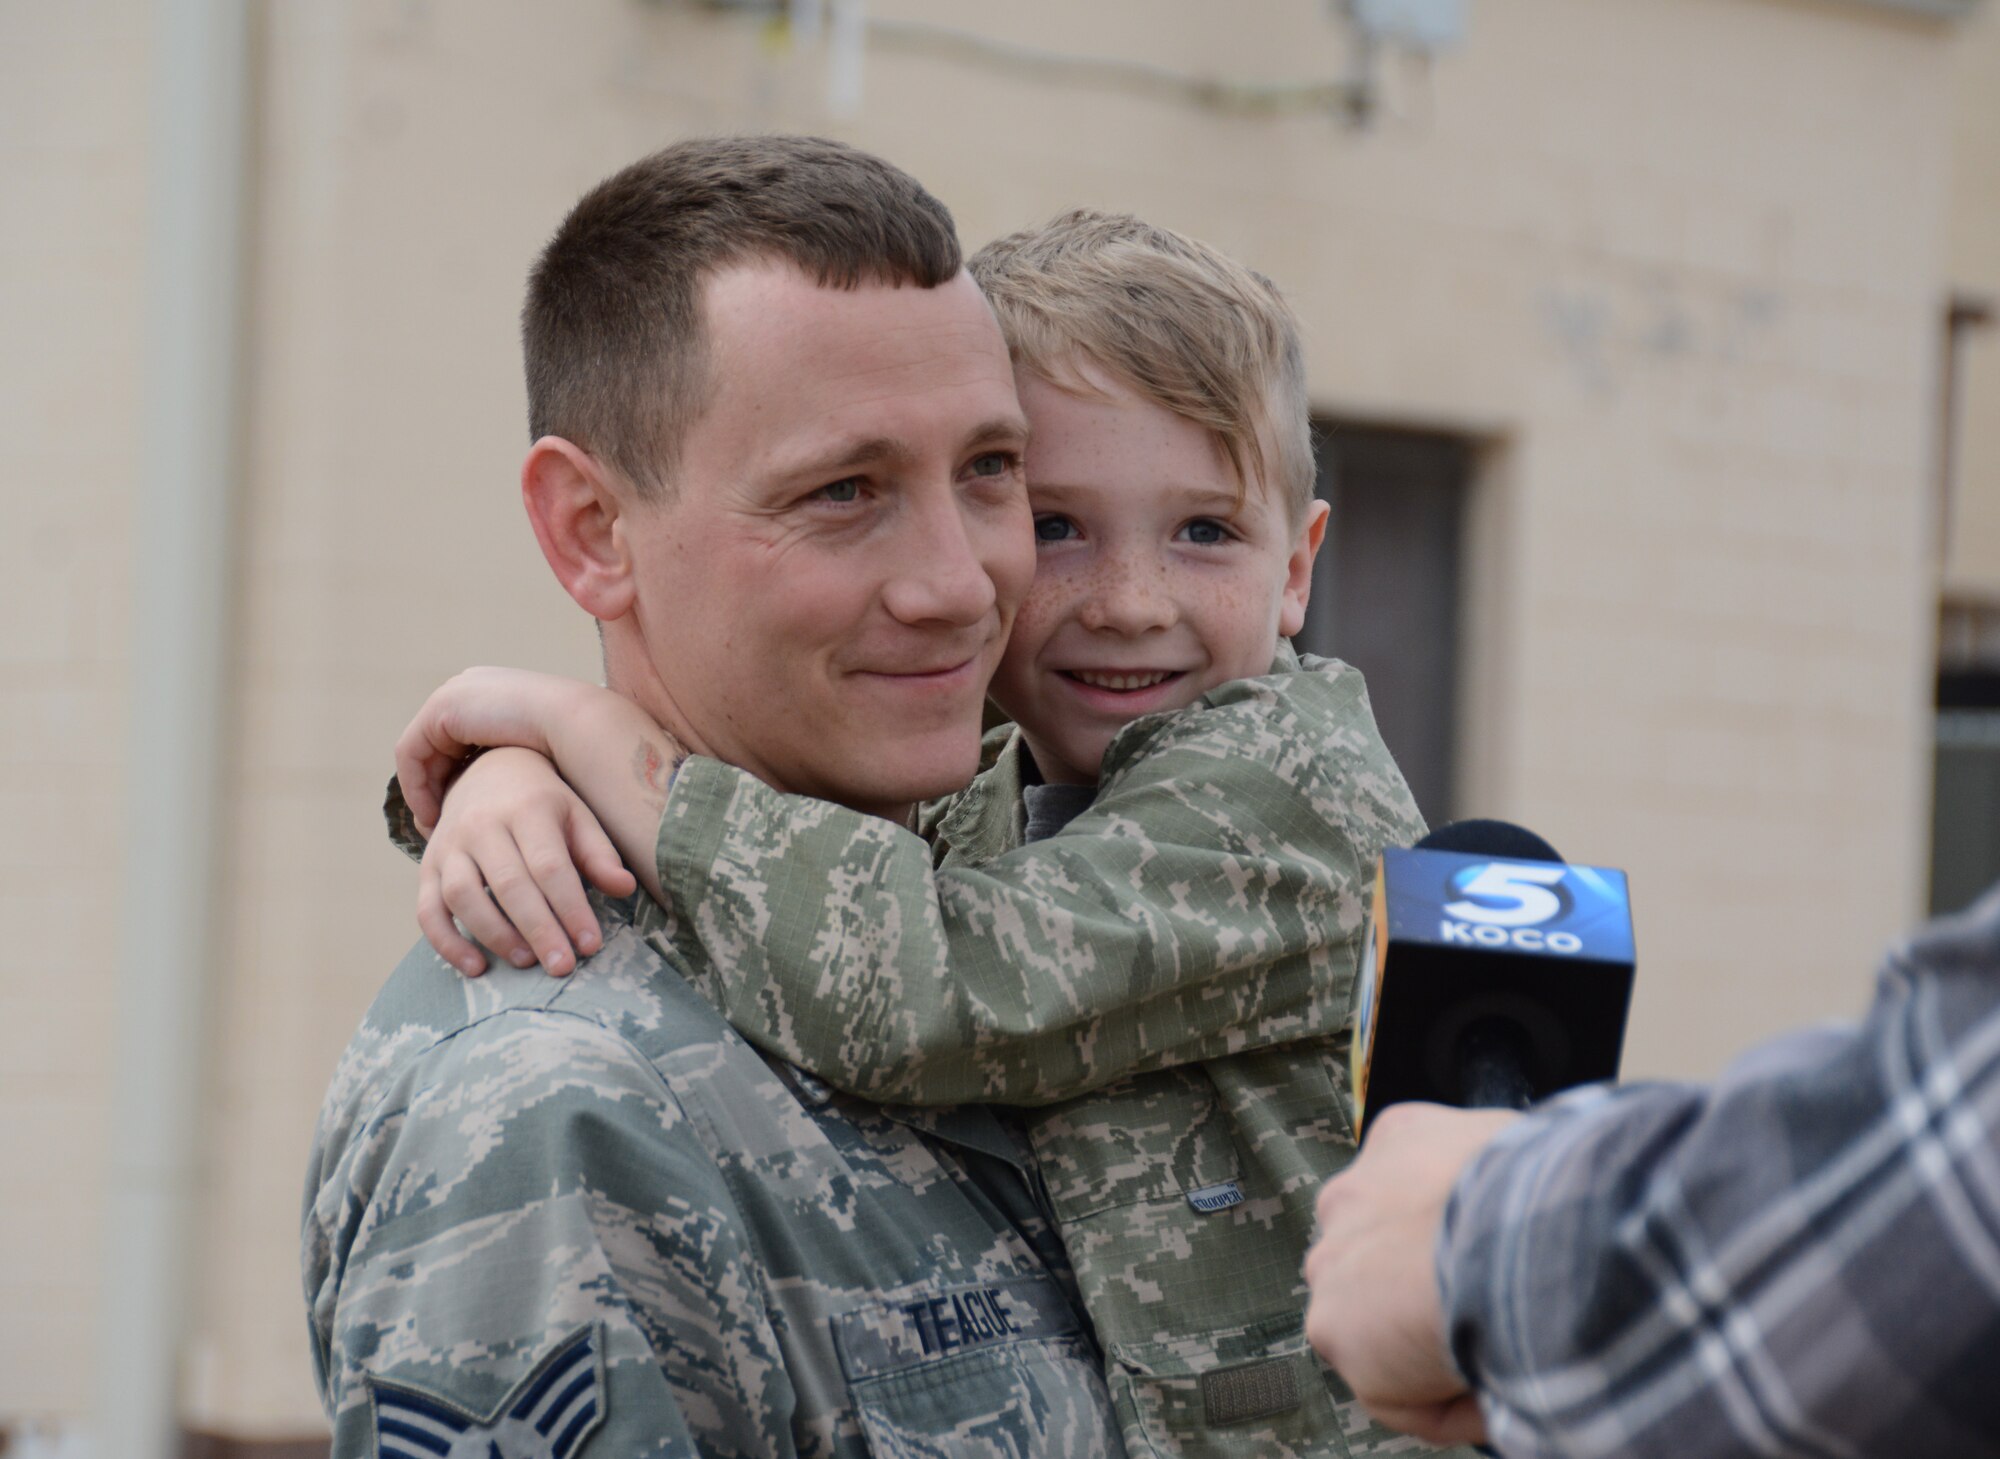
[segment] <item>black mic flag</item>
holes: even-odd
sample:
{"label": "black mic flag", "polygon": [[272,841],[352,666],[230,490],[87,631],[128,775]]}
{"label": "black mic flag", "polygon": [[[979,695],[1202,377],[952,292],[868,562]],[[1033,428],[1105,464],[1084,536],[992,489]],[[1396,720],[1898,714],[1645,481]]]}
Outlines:
{"label": "black mic flag", "polygon": [[1387,848],[1378,861],[1374,906],[1361,965],[1352,1070],[1357,1126],[1390,1103],[1413,1098],[1470,1107],[1517,1108],[1573,1085],[1613,1078],[1617,1073],[1636,965],[1626,876],[1616,869],[1567,865],[1541,837],[1507,822],[1482,820],[1445,825],[1410,849]]}

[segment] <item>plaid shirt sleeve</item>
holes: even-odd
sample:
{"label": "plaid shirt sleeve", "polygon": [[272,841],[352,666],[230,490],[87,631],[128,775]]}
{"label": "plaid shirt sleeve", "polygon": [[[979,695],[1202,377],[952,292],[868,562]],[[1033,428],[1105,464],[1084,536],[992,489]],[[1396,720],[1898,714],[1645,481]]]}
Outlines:
{"label": "plaid shirt sleeve", "polygon": [[1509,1459],[1736,1455],[1827,1456],[2000,1455],[2000,887],[1967,913],[1934,924],[1889,957],[1873,1010],[1859,1026],[1799,1034],[1753,1052],[1714,1085],[1585,1089],[1548,1105],[1490,1146],[1459,1180],[1439,1239],[1439,1276],[1452,1352],[1480,1396],[1494,1446]]}

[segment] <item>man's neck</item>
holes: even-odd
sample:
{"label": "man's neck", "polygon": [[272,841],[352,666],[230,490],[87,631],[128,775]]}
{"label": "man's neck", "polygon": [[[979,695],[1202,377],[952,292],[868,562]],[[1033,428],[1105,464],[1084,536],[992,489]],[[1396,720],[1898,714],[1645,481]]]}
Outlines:
{"label": "man's neck", "polygon": [[687,754],[721,758],[689,717],[682,712],[671,693],[656,675],[638,675],[618,672],[614,666],[606,665],[606,688],[635,704],[676,740]]}
{"label": "man's neck", "polygon": [[[606,657],[606,687],[635,704],[678,742],[685,755],[699,755],[735,766],[780,792],[814,795],[813,789],[790,785],[761,765],[741,763],[741,758],[719,750],[710,737],[703,733],[694,717],[684,712],[670,689],[648,663],[641,671],[621,670]],[[907,828],[912,825],[916,807],[910,803],[867,803],[821,795],[826,799],[862,814],[878,817]]]}

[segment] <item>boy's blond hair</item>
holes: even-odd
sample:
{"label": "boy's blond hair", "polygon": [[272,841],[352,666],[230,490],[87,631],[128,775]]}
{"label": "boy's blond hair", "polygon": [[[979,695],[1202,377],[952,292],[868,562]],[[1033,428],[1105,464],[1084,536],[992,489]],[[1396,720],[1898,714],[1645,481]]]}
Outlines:
{"label": "boy's blond hair", "polygon": [[1316,475],[1297,318],[1271,281],[1205,244],[1126,215],[1077,208],[1043,226],[1004,237],[982,248],[967,264],[998,316],[1016,365],[1057,386],[1087,396],[1095,393],[1077,367],[1084,360],[1128,383],[1141,396],[1210,431],[1226,454],[1244,491],[1259,480],[1279,489],[1296,523],[1314,497]]}

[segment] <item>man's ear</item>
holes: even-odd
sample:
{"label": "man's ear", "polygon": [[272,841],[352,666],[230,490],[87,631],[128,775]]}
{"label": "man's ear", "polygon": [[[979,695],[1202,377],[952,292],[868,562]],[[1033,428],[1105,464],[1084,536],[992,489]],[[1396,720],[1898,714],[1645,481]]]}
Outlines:
{"label": "man's ear", "polygon": [[1287,563],[1287,576],[1281,599],[1280,632],[1288,637],[1302,631],[1311,588],[1314,562],[1322,544],[1330,513],[1330,504],[1322,499],[1315,499],[1308,508]]}
{"label": "man's ear", "polygon": [[605,468],[587,452],[564,438],[546,435],[533,443],[523,463],[521,488],[524,504],[543,555],[566,591],[584,610],[600,621],[618,620],[631,610],[634,600],[633,569],[618,519],[631,503],[617,491]]}

